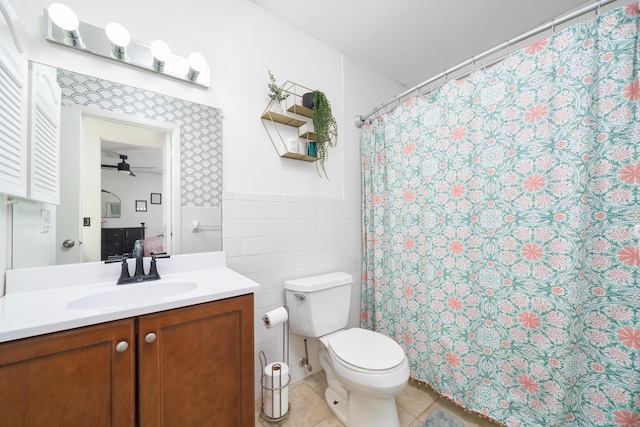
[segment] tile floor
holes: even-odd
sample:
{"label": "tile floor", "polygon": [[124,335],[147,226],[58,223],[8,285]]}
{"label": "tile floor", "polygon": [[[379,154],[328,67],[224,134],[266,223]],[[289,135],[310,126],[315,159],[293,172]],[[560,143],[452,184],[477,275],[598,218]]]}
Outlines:
{"label": "tile floor", "polygon": [[[324,391],[327,387],[324,372],[321,371],[291,385],[289,389],[289,399],[291,406],[291,412],[286,419],[278,423],[269,423],[260,416],[261,402],[259,398],[256,402],[256,427],[284,426],[289,427],[344,427],[342,423],[336,418],[325,403],[324,398]],[[428,388],[409,381],[408,386],[396,399],[401,427],[421,427],[431,412],[439,407],[470,427],[497,427],[496,423],[465,412],[451,403],[445,398],[441,398]]]}

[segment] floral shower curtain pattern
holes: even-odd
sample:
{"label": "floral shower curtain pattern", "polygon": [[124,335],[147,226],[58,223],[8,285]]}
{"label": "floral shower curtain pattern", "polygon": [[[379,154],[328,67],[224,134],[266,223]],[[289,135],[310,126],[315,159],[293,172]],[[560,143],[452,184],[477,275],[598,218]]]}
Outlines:
{"label": "floral shower curtain pattern", "polygon": [[414,97],[364,129],[362,136],[364,258],[361,326],[390,335],[402,345],[410,361],[412,375],[463,406],[510,426],[640,426],[640,243],[633,236],[634,224],[640,223],[640,104],[638,49],[639,4],[632,4],[576,25],[514,53],[492,69],[472,73],[466,80],[449,82],[430,95]]}

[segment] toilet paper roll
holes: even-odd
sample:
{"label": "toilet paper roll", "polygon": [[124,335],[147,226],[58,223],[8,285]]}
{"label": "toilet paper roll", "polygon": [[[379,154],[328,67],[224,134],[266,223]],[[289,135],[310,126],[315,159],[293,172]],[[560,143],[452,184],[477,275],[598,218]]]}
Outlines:
{"label": "toilet paper roll", "polygon": [[289,369],[287,364],[280,362],[275,362],[266,366],[264,372],[264,385],[265,389],[263,397],[263,407],[265,415],[272,418],[279,418],[285,415],[288,410],[288,395]]}
{"label": "toilet paper roll", "polygon": [[288,312],[284,307],[280,307],[271,311],[270,311],[263,315],[262,320],[266,328],[269,329],[274,326],[282,324],[288,320]]}

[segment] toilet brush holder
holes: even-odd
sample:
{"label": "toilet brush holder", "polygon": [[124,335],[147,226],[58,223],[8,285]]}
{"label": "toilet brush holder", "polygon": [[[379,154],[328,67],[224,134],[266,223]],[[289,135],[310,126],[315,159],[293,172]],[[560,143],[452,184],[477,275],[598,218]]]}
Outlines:
{"label": "toilet brush holder", "polygon": [[291,378],[288,367],[284,362],[275,362],[267,365],[265,353],[260,351],[259,356],[261,367],[261,389],[262,393],[261,406],[261,417],[270,422],[277,422],[282,420],[288,416],[291,406],[288,400],[288,388]]}

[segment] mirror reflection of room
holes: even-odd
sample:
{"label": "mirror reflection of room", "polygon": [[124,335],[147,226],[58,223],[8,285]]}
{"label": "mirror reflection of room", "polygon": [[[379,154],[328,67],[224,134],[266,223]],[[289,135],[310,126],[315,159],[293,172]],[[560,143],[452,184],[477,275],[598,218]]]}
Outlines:
{"label": "mirror reflection of room", "polygon": [[[103,235],[107,229],[130,229],[145,241],[145,254],[163,252],[178,254],[220,250],[222,246],[221,193],[221,135],[218,130],[222,112],[218,109],[62,69],[31,62],[30,67],[45,75],[47,83],[39,86],[61,90],[45,98],[58,103],[60,111],[50,121],[52,126],[59,127],[61,141],[59,161],[60,196],[58,200],[36,202],[14,197],[13,247],[12,268],[22,268],[99,261],[110,255],[131,253],[133,245],[126,239],[114,248],[113,239]],[[115,200],[103,201],[103,190],[113,193]],[[202,225],[197,232],[193,232],[191,225],[194,220]],[[190,184],[197,176],[200,184],[197,188]],[[34,87],[43,78],[34,78],[31,83]],[[128,171],[120,170],[125,163]]]}
{"label": "mirror reflection of room", "polygon": [[155,131],[147,131],[148,138],[144,143],[149,145],[130,144],[101,139],[101,190],[102,198],[101,241],[101,260],[105,260],[109,257],[129,253],[137,239],[143,240],[146,255],[164,252],[164,238],[166,231],[163,222],[163,212],[161,204],[144,203],[146,208],[144,211],[138,208],[139,203],[150,201],[151,194],[163,194],[163,172],[162,145],[166,135]]}
{"label": "mirror reflection of room", "polygon": [[105,222],[105,219],[112,218],[119,218],[121,214],[121,199],[115,194],[107,190],[103,189],[101,191],[102,221]]}

